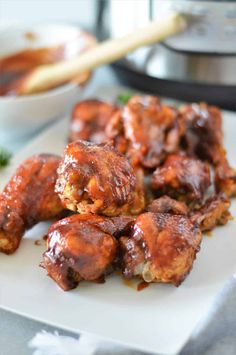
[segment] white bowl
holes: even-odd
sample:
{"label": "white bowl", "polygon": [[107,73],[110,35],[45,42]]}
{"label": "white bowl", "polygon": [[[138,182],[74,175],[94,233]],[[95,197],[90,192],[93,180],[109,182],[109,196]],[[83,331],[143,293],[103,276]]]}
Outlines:
{"label": "white bowl", "polygon": [[[82,91],[81,87],[74,83],[69,83],[55,89],[42,93],[26,96],[0,96],[0,144],[11,138],[16,139],[25,135],[29,135],[54,119],[64,116],[72,107],[78,99]],[[70,42],[74,46],[69,46],[69,51],[68,56],[72,55],[73,50],[77,50],[80,45],[84,46],[84,43],[72,41],[77,37],[81,30],[76,27],[68,25],[29,25],[27,26],[19,25],[0,31],[0,58],[28,48],[39,48],[53,46]],[[37,36],[33,41],[26,36],[26,33],[33,33]],[[77,43],[77,49],[73,44]]]}

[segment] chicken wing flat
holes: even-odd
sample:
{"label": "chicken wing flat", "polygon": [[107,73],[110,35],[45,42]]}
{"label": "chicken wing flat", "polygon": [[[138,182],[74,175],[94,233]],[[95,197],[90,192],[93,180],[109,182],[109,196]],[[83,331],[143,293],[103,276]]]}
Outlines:
{"label": "chicken wing flat", "polygon": [[169,197],[169,196],[164,195],[164,196],[154,200],[148,205],[146,209],[148,212],[159,213],[168,213],[178,215],[188,215],[188,208],[186,204],[182,201],[178,201]]}
{"label": "chicken wing flat", "polygon": [[189,202],[192,201],[201,200],[211,183],[210,169],[208,164],[194,158],[190,158],[180,153],[178,154],[169,155],[166,160],[162,166],[157,168],[153,174],[152,179],[152,188],[162,195],[165,194],[170,196],[176,198],[184,199]]}
{"label": "chicken wing flat", "polygon": [[146,282],[156,282],[171,283],[177,286],[180,285],[190,271],[192,267],[196,254],[199,250],[202,237],[200,229],[189,220],[186,216],[178,215],[173,215],[166,213],[156,213],[147,212],[139,216],[134,223],[130,237],[120,237],[120,244],[122,255],[122,266],[124,276],[129,278],[135,276],[139,276]]}
{"label": "chicken wing flat", "polygon": [[230,200],[224,194],[220,194],[209,198],[201,207],[200,209],[191,213],[191,219],[194,223],[198,223],[199,226],[202,231],[209,231],[213,229],[218,225],[225,225],[228,221],[232,219],[232,216],[229,210],[230,206]]}
{"label": "chicken wing flat", "polygon": [[55,280],[58,285],[64,290],[68,290],[76,287],[80,281],[84,280],[91,281],[101,281],[107,273],[111,272],[117,256],[117,242],[114,236],[118,236],[121,233],[126,232],[126,230],[133,219],[127,216],[110,218],[94,215],[74,215],[57,222],[50,227],[48,234],[48,245],[47,250],[43,256],[43,267],[45,267],[50,277]]}
{"label": "chicken wing flat", "polygon": [[111,104],[107,103],[98,100],[92,99],[94,100],[85,100],[77,104],[73,110],[69,130],[70,128],[69,139],[70,142],[78,140],[85,140],[96,143],[103,143],[106,139],[105,128],[114,112],[116,113],[117,107]]}
{"label": "chicken wing flat", "polygon": [[[69,144],[64,151],[64,157],[58,170],[58,179],[56,185],[56,191],[58,192],[64,206],[68,209],[82,213],[101,213],[105,215],[117,215],[124,213],[132,212],[134,199],[136,194],[136,180],[134,171],[126,157],[120,154],[111,145],[97,145],[83,141],[77,141]],[[134,209],[137,214],[137,203]]]}
{"label": "chicken wing flat", "polygon": [[177,110],[171,107],[162,104],[158,98],[150,96],[135,96],[130,99],[128,103],[124,108],[122,114],[124,125],[125,138],[127,139],[129,143],[128,154],[134,166],[140,164],[146,168],[153,168],[159,165],[166,156],[166,154],[175,152],[178,148],[180,137],[179,115]]}
{"label": "chicken wing flat", "polygon": [[57,176],[57,170],[61,157],[47,154],[42,154],[33,156],[22,163],[19,167],[14,175],[4,189],[0,196],[0,251],[9,254],[13,253],[18,247],[21,239],[25,231],[40,221],[47,220],[61,215],[63,208],[60,199],[54,191],[55,184]]}

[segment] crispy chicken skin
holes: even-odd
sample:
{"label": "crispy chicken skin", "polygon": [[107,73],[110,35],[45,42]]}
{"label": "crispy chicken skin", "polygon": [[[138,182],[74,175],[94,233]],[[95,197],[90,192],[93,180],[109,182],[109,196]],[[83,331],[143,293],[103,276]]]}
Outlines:
{"label": "crispy chicken skin", "polygon": [[103,143],[106,139],[105,128],[114,112],[116,113],[117,107],[111,104],[107,103],[94,99],[85,100],[77,104],[74,108],[71,118],[69,130],[69,141],[84,140],[90,141],[96,143]]}
{"label": "crispy chicken skin", "polygon": [[167,153],[174,153],[178,148],[180,136],[180,129],[177,110],[171,107],[161,104],[160,100],[156,97],[150,96],[134,96],[129,100],[128,104],[124,106],[122,114],[124,126],[125,137],[128,141],[129,145],[128,150],[128,154],[134,166],[140,164],[146,168],[154,168],[159,165],[161,161],[165,158]]}
{"label": "crispy chicken skin", "polygon": [[188,215],[188,208],[186,204],[182,201],[178,201],[169,197],[169,196],[164,195],[164,196],[154,200],[148,205],[146,209],[148,212],[159,213],[167,213],[179,215]]}
{"label": "crispy chicken skin", "polygon": [[180,153],[178,154],[173,154],[168,156],[166,160],[162,166],[157,168],[153,174],[152,179],[152,188],[158,192],[158,194],[166,194],[174,198],[179,198],[184,199],[189,202],[199,200],[201,200],[211,183],[210,173],[210,169],[208,164],[194,158],[190,158]]}
{"label": "crispy chicken skin", "polygon": [[129,278],[137,275],[147,282],[156,282],[171,283],[177,286],[180,285],[192,268],[196,254],[199,250],[202,237],[200,229],[189,220],[186,216],[178,215],[173,215],[166,213],[156,213],[147,212],[139,216],[133,226],[130,237],[120,237],[120,244],[122,255],[122,267],[124,276]]}
{"label": "crispy chicken skin", "polygon": [[132,206],[136,196],[136,180],[134,171],[126,157],[117,152],[111,145],[105,144],[97,145],[83,141],[77,141],[71,143],[65,148],[64,157],[58,169],[58,179],[56,185],[56,189],[61,199],[64,206],[68,209],[82,213],[95,213],[113,216],[123,213],[138,213],[136,206]]}
{"label": "crispy chicken skin", "polygon": [[117,246],[117,242],[114,236],[118,236],[122,233],[126,233],[126,230],[134,218],[127,216],[122,216],[111,218],[87,214],[80,215],[76,214],[55,223],[50,228],[48,234],[48,245],[47,250],[43,255],[43,262],[42,266],[47,270],[49,276],[64,290],[69,290],[76,287],[81,280],[94,281],[103,280],[105,275],[111,271],[116,260],[118,251]]}
{"label": "crispy chicken skin", "polygon": [[209,231],[213,229],[218,225],[225,225],[228,221],[232,219],[231,213],[229,212],[230,204],[230,200],[224,194],[220,194],[211,197],[207,199],[205,203],[196,211],[191,211],[191,220],[199,225],[199,228],[203,231]]}
{"label": "crispy chicken skin", "polygon": [[40,221],[47,220],[59,216],[62,212],[63,208],[60,199],[54,191],[55,184],[57,176],[57,169],[61,158],[59,156],[46,154],[41,154],[33,156],[22,163],[4,189],[0,196],[0,251],[9,254],[13,253],[18,247],[21,239],[25,231]]}

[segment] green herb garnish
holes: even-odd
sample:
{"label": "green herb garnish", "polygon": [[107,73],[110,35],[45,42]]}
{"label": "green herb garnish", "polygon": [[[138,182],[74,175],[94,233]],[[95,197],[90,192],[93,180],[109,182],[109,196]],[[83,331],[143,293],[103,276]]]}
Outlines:
{"label": "green herb garnish", "polygon": [[117,103],[121,105],[126,105],[130,99],[133,95],[133,93],[129,92],[124,92],[120,94],[119,94],[117,98]]}
{"label": "green herb garnish", "polygon": [[5,167],[9,164],[11,157],[11,153],[4,148],[1,148],[0,146],[0,168]]}

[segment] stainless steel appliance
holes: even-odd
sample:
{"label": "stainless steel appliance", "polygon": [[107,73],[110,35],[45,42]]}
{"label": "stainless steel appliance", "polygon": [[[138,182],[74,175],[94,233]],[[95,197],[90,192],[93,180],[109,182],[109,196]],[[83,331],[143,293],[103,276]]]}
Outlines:
{"label": "stainless steel appliance", "polygon": [[165,0],[110,0],[109,5],[109,15],[103,16],[109,19],[110,36],[118,37],[151,20],[157,20],[161,17],[167,16],[169,12],[178,11],[185,14],[190,19],[189,26],[186,31],[167,40],[161,44],[152,47],[140,49],[113,65],[120,79],[137,88],[154,92],[158,94],[180,99],[192,101],[205,101],[219,105],[226,108],[236,109],[236,0],[227,1]]}

